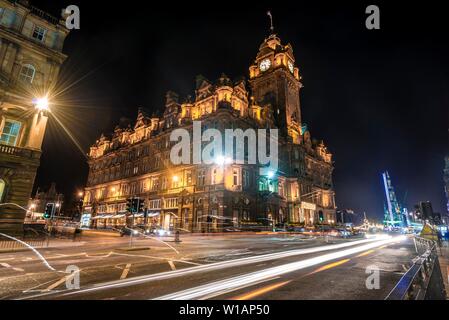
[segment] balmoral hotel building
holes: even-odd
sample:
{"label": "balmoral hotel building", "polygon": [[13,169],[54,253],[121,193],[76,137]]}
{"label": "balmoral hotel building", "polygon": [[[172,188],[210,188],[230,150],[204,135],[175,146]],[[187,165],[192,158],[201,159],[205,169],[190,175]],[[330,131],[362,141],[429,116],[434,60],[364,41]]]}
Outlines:
{"label": "balmoral hotel building", "polygon": [[30,5],[28,1],[0,0],[0,232],[17,233],[22,232],[22,227],[37,170],[40,164],[41,148],[48,118],[45,109],[46,105],[44,97],[48,94],[48,90],[54,86],[61,66],[66,57],[62,52],[63,43],[69,31],[65,28],[65,21],[53,17],[41,10]]}
{"label": "balmoral hotel building", "polygon": [[[176,228],[191,231],[220,231],[234,227],[241,229],[255,229],[279,224],[306,225],[335,223],[335,206],[332,179],[333,164],[331,155],[321,141],[312,140],[306,125],[302,123],[299,94],[302,87],[291,44],[283,45],[278,37],[272,33],[261,45],[253,64],[249,68],[249,85],[243,80],[233,82],[223,74],[214,84],[201,76],[197,77],[195,97],[180,101],[178,95],[172,92],[167,92],[165,108],[161,117],[148,115],[143,109],[139,109],[137,119],[133,127],[116,128],[110,137],[102,135],[90,149],[88,184],[85,189],[83,224],[99,228],[120,226],[134,224],[159,226],[165,229]],[[276,172],[260,175],[258,165],[217,162],[213,165],[172,165],[170,158],[170,149],[176,142],[170,142],[170,132],[176,128],[185,128],[191,131],[193,120],[201,120],[202,129],[215,128],[222,132],[226,129],[269,128],[279,128],[279,167]],[[126,211],[126,198],[139,197],[144,204],[143,211],[130,216]]]}

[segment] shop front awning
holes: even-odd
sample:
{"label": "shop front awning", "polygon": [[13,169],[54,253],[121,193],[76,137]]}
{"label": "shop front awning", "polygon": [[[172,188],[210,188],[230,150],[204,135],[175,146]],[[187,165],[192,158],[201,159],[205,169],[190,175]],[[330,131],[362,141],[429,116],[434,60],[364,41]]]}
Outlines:
{"label": "shop front awning", "polygon": [[160,215],[160,212],[158,211],[151,211],[153,212],[148,212],[147,217],[154,217]]}
{"label": "shop front awning", "polygon": [[123,218],[127,215],[123,214],[118,214],[113,216],[110,218],[115,218],[113,219],[118,218]]}
{"label": "shop front awning", "polygon": [[112,216],[114,215],[106,214],[100,214],[102,215],[98,215],[92,218],[93,219],[106,219],[114,217]]}

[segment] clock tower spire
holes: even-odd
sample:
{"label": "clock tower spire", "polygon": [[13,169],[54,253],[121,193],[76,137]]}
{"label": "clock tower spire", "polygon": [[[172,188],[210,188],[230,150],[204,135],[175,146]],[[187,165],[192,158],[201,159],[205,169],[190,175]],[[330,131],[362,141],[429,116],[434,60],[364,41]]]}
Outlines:
{"label": "clock tower spire", "polygon": [[[302,86],[298,68],[296,66],[292,46],[289,44],[283,45],[279,37],[272,32],[269,37],[264,40],[260,47],[256,57],[253,63],[249,68],[251,90],[256,104],[263,106],[268,106],[272,109],[276,125],[279,129],[281,134],[286,138],[290,137],[293,143],[300,143],[302,133],[301,130],[301,117],[299,93]],[[273,29],[271,12],[267,12],[271,19],[271,32]]]}

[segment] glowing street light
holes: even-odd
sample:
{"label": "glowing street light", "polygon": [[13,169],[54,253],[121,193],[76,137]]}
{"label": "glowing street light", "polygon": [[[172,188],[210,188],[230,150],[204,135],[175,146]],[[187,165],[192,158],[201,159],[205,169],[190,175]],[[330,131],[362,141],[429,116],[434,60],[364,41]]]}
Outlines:
{"label": "glowing street light", "polygon": [[83,197],[83,195],[84,195],[82,191],[79,191],[78,193],[78,197]]}
{"label": "glowing street light", "polygon": [[229,157],[225,157],[221,155],[220,155],[216,157],[214,161],[217,165],[221,165],[221,166],[225,164],[229,164],[232,163],[232,159]]}
{"label": "glowing street light", "polygon": [[37,98],[33,100],[34,105],[35,103],[35,108],[41,111],[49,110],[49,105],[48,98],[46,97],[40,97],[42,98]]}
{"label": "glowing street light", "polygon": [[268,171],[267,176],[270,180],[271,179],[274,177],[275,173],[272,171]]}
{"label": "glowing street light", "polygon": [[172,178],[173,182],[178,182],[179,181],[179,177],[176,175],[175,174]]}

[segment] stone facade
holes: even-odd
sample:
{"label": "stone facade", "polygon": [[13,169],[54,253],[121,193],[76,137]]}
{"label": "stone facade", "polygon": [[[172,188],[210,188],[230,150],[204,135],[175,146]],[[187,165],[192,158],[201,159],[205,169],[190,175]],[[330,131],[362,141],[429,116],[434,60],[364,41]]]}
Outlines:
{"label": "stone facade", "polygon": [[[110,137],[102,135],[90,149],[89,158],[89,172],[84,201],[84,214],[92,216],[93,227],[113,227],[132,223],[136,224],[157,225],[163,228],[179,228],[190,231],[221,231],[229,228],[250,229],[270,228],[274,225],[295,225],[332,224],[336,223],[334,194],[332,180],[332,157],[322,141],[313,141],[307,128],[301,121],[299,93],[302,86],[291,46],[282,44],[278,37],[271,35],[262,43],[253,65],[249,67],[249,87],[244,80],[232,81],[224,74],[214,83],[201,76],[197,76],[195,98],[188,97],[181,102],[177,94],[168,91],[163,116],[151,115],[140,108],[134,127],[117,128]],[[192,131],[192,122],[201,120],[202,129],[214,128],[223,133],[225,129],[270,128],[279,128],[279,169],[271,176],[261,174],[259,165],[230,163],[179,165],[174,166],[170,160],[170,151],[175,142],[170,141],[170,133],[178,127]],[[132,219],[126,211],[126,198],[139,197],[144,203],[144,212],[136,213]]]}
{"label": "stone facade", "polygon": [[0,0],[0,231],[15,233],[21,232],[27,204],[30,197],[37,169],[40,163],[41,148],[48,118],[44,110],[36,108],[36,100],[45,97],[51,97],[51,89],[55,86],[60,67],[66,57],[62,52],[62,47],[68,31],[65,27],[64,22],[52,17],[46,13],[28,4],[28,1],[10,1]]}

